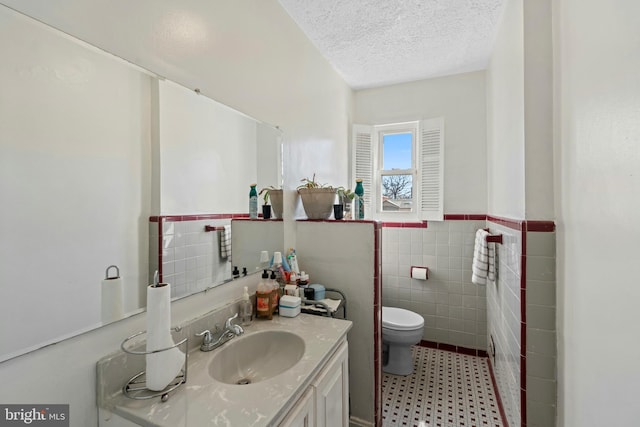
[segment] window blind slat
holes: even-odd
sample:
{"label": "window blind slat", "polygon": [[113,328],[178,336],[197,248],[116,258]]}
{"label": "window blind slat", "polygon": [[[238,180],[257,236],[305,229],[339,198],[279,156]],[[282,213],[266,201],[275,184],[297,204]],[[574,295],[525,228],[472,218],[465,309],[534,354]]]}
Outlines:
{"label": "window blind slat", "polygon": [[443,199],[443,189],[444,141],[444,121],[442,118],[420,121],[420,139],[419,143],[420,153],[419,157],[420,161],[419,173],[420,177],[420,215],[423,220],[444,220]]}

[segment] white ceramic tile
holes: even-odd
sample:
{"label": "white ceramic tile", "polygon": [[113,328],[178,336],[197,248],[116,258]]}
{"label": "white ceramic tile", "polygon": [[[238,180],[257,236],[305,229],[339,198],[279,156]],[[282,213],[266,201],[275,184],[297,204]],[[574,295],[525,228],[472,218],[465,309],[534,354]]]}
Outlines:
{"label": "white ceramic tile", "polygon": [[533,305],[527,304],[526,310],[527,320],[527,325],[534,329],[540,329],[553,331],[555,328],[555,308],[553,307]]}
{"label": "white ceramic tile", "polygon": [[556,303],[556,286],[555,282],[537,281],[527,279],[526,291],[527,295],[526,300],[527,304],[540,305],[544,305],[552,307],[555,307]]}
{"label": "white ceramic tile", "polygon": [[439,232],[440,231],[449,231],[449,224],[453,221],[431,221],[429,222],[428,223],[428,227],[429,231]]}
{"label": "white ceramic tile", "polygon": [[410,301],[411,299],[411,292],[409,288],[405,288],[399,287],[397,291],[398,299],[401,300],[406,301]]}
{"label": "white ceramic tile", "polygon": [[437,245],[441,245],[448,246],[450,243],[450,233],[447,231],[440,231],[436,233],[436,241]]}
{"label": "white ceramic tile", "polygon": [[555,381],[556,379],[556,367],[557,361],[555,357],[542,355],[540,354],[527,352],[527,378],[534,377]]}
{"label": "white ceramic tile", "polygon": [[527,348],[527,352],[531,352],[544,355],[553,356],[557,355],[556,332],[553,330],[545,330],[532,328],[528,326],[527,329],[527,340],[526,344]]}
{"label": "white ceramic tile", "polygon": [[393,242],[397,243],[399,239],[399,235],[398,230],[397,228],[383,228],[383,234],[382,232],[383,240],[384,241]]}
{"label": "white ceramic tile", "polygon": [[545,404],[537,402],[527,399],[527,427],[554,427],[556,424],[556,409],[555,405]]}
{"label": "white ceramic tile", "polygon": [[550,281],[555,281],[556,275],[556,262],[555,258],[534,256],[527,256],[527,280]]}
{"label": "white ceramic tile", "polygon": [[423,232],[422,237],[423,244],[436,244],[437,240],[437,232],[431,231],[427,229],[428,230]]}
{"label": "white ceramic tile", "polygon": [[554,405],[556,401],[557,391],[556,386],[556,382],[552,380],[547,380],[535,377],[527,376],[527,398],[541,403]]}
{"label": "white ceramic tile", "polygon": [[439,257],[448,257],[449,255],[449,249],[448,245],[440,245],[438,244],[436,248],[436,255]]}
{"label": "white ceramic tile", "polygon": [[555,257],[556,246],[555,245],[556,242],[555,233],[549,232],[528,232],[526,241],[527,251],[527,256],[532,256]]}

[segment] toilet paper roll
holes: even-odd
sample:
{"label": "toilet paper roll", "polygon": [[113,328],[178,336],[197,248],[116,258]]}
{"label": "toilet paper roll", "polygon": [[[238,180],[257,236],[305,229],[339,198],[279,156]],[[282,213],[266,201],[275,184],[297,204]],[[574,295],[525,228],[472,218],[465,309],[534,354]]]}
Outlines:
{"label": "toilet paper roll", "polygon": [[[167,282],[147,286],[147,351],[154,351],[170,347],[175,344],[171,336],[170,329],[171,316],[170,307],[170,286]],[[148,389],[155,391],[162,391],[180,373],[185,361],[184,353],[178,347],[168,350],[146,355],[146,385]]]}
{"label": "toilet paper roll", "polygon": [[109,278],[102,280],[101,291],[101,319],[104,324],[108,323],[124,318],[123,299],[123,285],[122,280],[119,276],[115,278]]}
{"label": "toilet paper roll", "polygon": [[428,268],[424,267],[413,267],[412,265],[411,270],[411,277],[415,279],[422,280],[427,280],[428,278]]}

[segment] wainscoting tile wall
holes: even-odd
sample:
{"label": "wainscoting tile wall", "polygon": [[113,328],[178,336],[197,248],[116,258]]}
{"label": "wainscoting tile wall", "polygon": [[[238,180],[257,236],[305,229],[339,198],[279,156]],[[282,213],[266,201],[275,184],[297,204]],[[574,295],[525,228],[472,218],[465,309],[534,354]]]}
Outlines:
{"label": "wainscoting tile wall", "polygon": [[[485,288],[471,283],[471,266],[476,229],[485,227],[485,219],[481,220],[450,220],[439,222],[429,222],[427,228],[403,227],[401,223],[384,224],[382,243],[382,299],[383,305],[405,308],[420,314],[425,320],[423,339],[430,341],[483,350],[487,348],[487,312]],[[425,281],[410,278],[410,266],[424,266],[429,268],[429,279]]]}
{"label": "wainscoting tile wall", "polygon": [[556,426],[557,376],[556,317],[555,319],[556,303],[555,244],[555,232],[538,232],[527,231],[526,236],[526,380],[526,399],[527,405],[526,418],[528,427],[552,427]]}
{"label": "wainscoting tile wall", "polygon": [[160,218],[154,217],[149,223],[150,248],[149,265],[149,277],[153,278],[154,271],[159,269],[163,281],[171,284],[172,297],[191,294],[206,289],[231,277],[231,264],[228,259],[220,257],[220,231],[205,232],[205,225],[218,226],[230,224],[231,218],[215,219],[200,219],[196,217],[170,218]]}
{"label": "wainscoting tile wall", "polygon": [[488,322],[489,340],[493,339],[493,347],[489,351],[497,384],[509,426],[521,426],[521,328],[522,324],[521,307],[521,287],[522,233],[520,229],[516,229],[493,222],[486,222],[492,234],[503,234],[503,244],[496,244],[498,273],[496,283],[487,283]]}

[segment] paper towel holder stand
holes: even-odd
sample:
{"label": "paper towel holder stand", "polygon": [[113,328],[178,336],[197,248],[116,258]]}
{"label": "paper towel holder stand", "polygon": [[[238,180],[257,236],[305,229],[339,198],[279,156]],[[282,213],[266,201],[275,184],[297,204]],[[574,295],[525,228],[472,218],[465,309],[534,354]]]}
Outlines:
{"label": "paper towel holder stand", "polygon": [[[134,338],[146,333],[146,331],[141,331],[125,339],[121,344],[121,349],[126,353],[134,355],[145,355],[167,351],[174,349],[184,344],[185,345],[184,354],[185,358],[184,367],[176,377],[162,391],[152,391],[146,387],[146,378],[143,378],[147,371],[143,371],[131,377],[122,389],[124,395],[129,398],[139,400],[144,400],[151,399],[158,396],[162,402],[166,402],[169,397],[169,393],[175,390],[187,381],[188,349],[188,337],[169,347],[152,351],[130,350],[126,344]],[[177,327],[175,331],[180,331]]]}
{"label": "paper towel holder stand", "polygon": [[[120,278],[119,267],[118,269],[117,265],[111,265],[107,267],[105,274],[105,280],[111,280]],[[115,268],[116,272],[116,275],[112,277],[110,277],[109,272],[112,268]]]}

